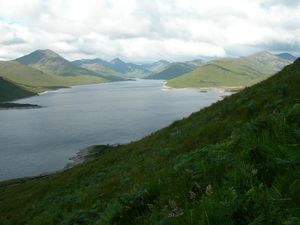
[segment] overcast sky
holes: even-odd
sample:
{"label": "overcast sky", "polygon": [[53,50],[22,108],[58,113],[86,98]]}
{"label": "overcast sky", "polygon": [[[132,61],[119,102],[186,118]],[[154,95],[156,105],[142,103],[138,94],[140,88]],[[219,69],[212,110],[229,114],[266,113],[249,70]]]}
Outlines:
{"label": "overcast sky", "polygon": [[21,0],[0,0],[0,60],[12,59],[28,53],[37,49],[52,49],[70,60],[81,58],[93,58],[97,57],[108,59],[120,57],[128,61],[142,61],[162,59],[167,59],[172,61],[207,57],[240,56],[263,50],[274,52],[289,52],[298,56],[300,52],[300,0]]}

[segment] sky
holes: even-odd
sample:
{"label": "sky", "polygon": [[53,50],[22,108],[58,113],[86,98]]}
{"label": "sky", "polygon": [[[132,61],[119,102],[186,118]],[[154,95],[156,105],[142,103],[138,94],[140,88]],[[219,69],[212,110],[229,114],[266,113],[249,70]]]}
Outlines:
{"label": "sky", "polygon": [[162,59],[173,61],[189,60],[204,57],[234,57],[248,55],[259,51],[266,50],[274,53],[287,52],[300,56],[300,0],[294,0],[83,0],[0,0],[0,60],[10,60],[38,49],[50,49],[71,60],[86,58],[102,58],[107,60],[119,57],[128,61],[152,61]]}

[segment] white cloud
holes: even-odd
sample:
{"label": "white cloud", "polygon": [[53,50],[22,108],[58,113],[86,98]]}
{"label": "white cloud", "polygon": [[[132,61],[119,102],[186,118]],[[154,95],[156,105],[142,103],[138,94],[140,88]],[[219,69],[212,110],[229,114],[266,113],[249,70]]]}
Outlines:
{"label": "white cloud", "polygon": [[74,0],[26,0],[22,1],[12,0],[0,0],[0,59],[12,59],[37,49],[51,48],[69,59],[99,57],[109,59],[117,56],[130,60],[153,60],[163,58],[175,60],[208,56],[243,55],[259,50],[286,51],[299,55],[300,18],[298,1],[289,0],[285,1],[263,0],[204,0]]}

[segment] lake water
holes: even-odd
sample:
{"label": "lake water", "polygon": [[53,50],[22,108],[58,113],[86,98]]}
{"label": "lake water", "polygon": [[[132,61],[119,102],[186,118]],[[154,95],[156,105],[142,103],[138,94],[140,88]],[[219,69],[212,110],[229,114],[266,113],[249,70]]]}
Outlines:
{"label": "lake water", "polygon": [[37,104],[45,107],[36,109],[24,109],[0,110],[0,180],[38,175],[55,171],[63,168],[78,151],[92,145],[99,144],[106,144],[127,143],[141,138],[172,123],[173,121],[186,117],[192,113],[219,100],[224,93],[213,91],[205,93],[191,89],[163,90],[163,82],[151,80],[139,80],[135,81],[117,82],[112,83],[78,86],[67,89],[62,89],[15,102]]}

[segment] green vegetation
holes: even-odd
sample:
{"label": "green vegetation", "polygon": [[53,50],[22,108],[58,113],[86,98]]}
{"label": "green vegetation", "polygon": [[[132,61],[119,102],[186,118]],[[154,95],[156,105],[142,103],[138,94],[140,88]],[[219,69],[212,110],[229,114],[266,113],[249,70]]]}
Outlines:
{"label": "green vegetation", "polygon": [[176,88],[191,87],[223,87],[230,86],[228,87],[237,86],[249,86],[259,82],[265,79],[274,74],[280,70],[285,66],[291,63],[291,62],[278,57],[267,52],[261,52],[250,56],[234,59],[215,60],[208,63],[191,72],[171,80],[167,84],[168,86]]}
{"label": "green vegetation", "polygon": [[91,76],[86,76],[82,75],[78,76],[71,76],[65,77],[59,76],[49,75],[37,69],[33,68],[29,66],[23,65],[13,61],[0,61],[0,76],[17,84],[23,87],[28,90],[36,93],[44,91],[49,89],[53,89],[57,88],[83,84],[100,83],[106,81],[102,78]]}
{"label": "green vegetation", "polygon": [[35,93],[29,91],[13,83],[3,79],[4,78],[0,77],[0,102],[7,101],[11,101],[16,99],[21,98],[29,97],[35,95]]}
{"label": "green vegetation", "polygon": [[56,224],[74,225],[78,224],[117,225],[144,225],[148,224],[167,225],[242,225],[246,224],[257,225],[261,224],[276,225],[296,225],[300,223],[300,145],[300,59],[271,78],[224,99],[188,117],[139,141],[127,145],[108,148],[98,147],[99,154],[93,153],[94,157],[81,165],[57,174],[37,178],[0,182],[0,224],[10,225],[23,224]]}
{"label": "green vegetation", "polygon": [[38,50],[17,59],[15,60],[21,64],[27,65],[35,68],[48,74],[62,76],[80,76],[84,75],[95,76],[100,76],[100,75],[96,73],[80,67],[74,65],[70,62],[56,53],[50,50]]}
{"label": "green vegetation", "polygon": [[151,75],[145,78],[150,79],[154,79],[169,80],[177,77],[189,72],[193,71],[196,67],[196,66],[188,64],[189,63],[171,63],[167,68],[162,71]]}

